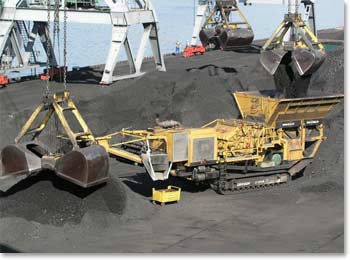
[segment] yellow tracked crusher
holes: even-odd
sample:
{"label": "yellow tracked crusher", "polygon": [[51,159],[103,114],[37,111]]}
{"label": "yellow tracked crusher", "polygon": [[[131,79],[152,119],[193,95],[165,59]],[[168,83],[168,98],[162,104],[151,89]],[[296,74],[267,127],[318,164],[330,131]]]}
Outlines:
{"label": "yellow tracked crusher", "polygon": [[173,128],[163,128],[157,127],[145,130],[134,130],[126,129],[97,139],[100,145],[104,146],[110,155],[118,158],[122,158],[138,164],[144,165],[151,178],[155,181],[168,179],[170,175],[187,178],[195,182],[207,182],[219,193],[277,184],[287,182],[291,176],[295,175],[304,169],[312,160],[325,138],[322,119],[326,116],[331,109],[343,99],[343,95],[292,99],[280,99],[271,97],[272,91],[262,92],[237,92],[233,94],[243,119],[218,119],[199,128],[183,128],[178,125]]}

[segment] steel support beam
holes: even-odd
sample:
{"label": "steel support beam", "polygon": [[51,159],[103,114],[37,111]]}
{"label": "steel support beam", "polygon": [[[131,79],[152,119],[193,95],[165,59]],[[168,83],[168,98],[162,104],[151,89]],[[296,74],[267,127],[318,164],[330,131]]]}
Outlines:
{"label": "steel support beam", "polygon": [[[131,7],[131,1],[125,0],[105,0],[110,10],[67,10],[67,23],[73,23],[96,24],[110,24],[113,26],[110,47],[101,82],[103,84],[109,84],[117,80],[128,78],[137,77],[145,73],[141,71],[142,63],[144,58],[147,42],[150,41],[156,67],[160,71],[165,71],[165,66],[163,56],[160,50],[158,31],[158,20],[154,9],[151,0],[134,0]],[[26,6],[22,4],[19,6],[20,0],[7,0],[0,15],[0,58],[6,45],[11,45],[11,50],[20,62],[23,69],[30,65],[30,58],[33,53],[34,42],[37,34],[39,35],[43,46],[46,53],[48,53],[47,44],[50,38],[47,32],[47,23],[48,11],[46,6]],[[143,26],[144,30],[135,60],[133,56],[128,37],[129,27],[135,25],[139,25]],[[130,74],[122,76],[113,76],[114,69],[118,61],[118,56],[122,47],[124,47],[126,52],[130,68]],[[24,21],[33,21],[34,23],[30,33],[27,32],[27,39],[22,43],[21,35],[16,30],[16,22],[22,23]],[[52,65],[56,66],[57,62],[52,48],[51,51]],[[64,8],[59,9],[59,18],[62,22],[64,18]],[[52,22],[54,18],[54,11],[52,10],[50,16]],[[16,32],[17,38],[15,37]]]}
{"label": "steel support beam", "polygon": [[196,46],[198,41],[198,37],[199,33],[203,26],[206,20],[206,14],[208,11],[208,5],[206,4],[201,4],[203,5],[199,5],[197,9],[197,13],[196,14],[194,27],[191,40],[191,46]]}
{"label": "steel support beam", "polygon": [[[107,85],[112,83],[114,81],[138,77],[144,74],[141,70],[143,59],[144,59],[147,42],[150,41],[154,59],[156,64],[156,68],[160,71],[166,71],[163,56],[160,50],[160,47],[158,33],[158,22],[156,14],[150,1],[137,1],[141,9],[131,10],[128,6],[127,1],[120,0],[115,2],[115,3],[110,0],[105,0],[111,9],[111,16],[113,27],[111,44],[104,71],[101,82],[101,84]],[[130,47],[128,35],[129,27],[136,24],[140,24],[143,25],[144,31],[137,52],[136,61],[133,57]],[[113,76],[119,53],[122,46],[125,47],[130,68],[130,73],[126,75],[119,75]]]}

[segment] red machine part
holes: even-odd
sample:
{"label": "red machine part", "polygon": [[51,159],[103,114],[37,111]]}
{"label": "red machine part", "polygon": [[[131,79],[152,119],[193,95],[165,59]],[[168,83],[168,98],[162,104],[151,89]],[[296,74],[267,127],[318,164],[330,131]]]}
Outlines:
{"label": "red machine part", "polygon": [[[54,67],[50,69],[49,70],[49,78],[53,78],[60,75],[63,75],[64,71],[64,67]],[[43,80],[47,80],[47,69],[45,69],[43,74],[40,75],[40,79]]]}
{"label": "red machine part", "polygon": [[7,76],[3,75],[0,75],[0,85],[5,86],[8,84],[9,84],[9,80]]}
{"label": "red machine part", "polygon": [[200,55],[204,54],[206,50],[204,46],[200,45],[196,46],[189,46],[184,49],[183,53],[183,57],[187,58],[195,55]]}

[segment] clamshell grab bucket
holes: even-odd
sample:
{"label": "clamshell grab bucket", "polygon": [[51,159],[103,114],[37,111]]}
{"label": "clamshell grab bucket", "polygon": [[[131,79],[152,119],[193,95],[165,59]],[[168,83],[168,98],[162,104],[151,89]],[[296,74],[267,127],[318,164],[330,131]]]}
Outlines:
{"label": "clamshell grab bucket", "polygon": [[[54,172],[59,176],[82,187],[87,188],[107,181],[108,177],[109,161],[108,162],[109,155],[103,146],[98,145],[91,131],[77,109],[74,103],[70,98],[70,92],[64,91],[49,95],[44,97],[41,103],[37,107],[22,128],[19,135],[15,139],[15,145],[10,145],[6,147],[1,151],[0,186],[0,190],[5,191],[18,182],[34,173],[44,169]],[[73,150],[66,152],[56,148],[50,149],[39,141],[38,137],[48,124],[49,120],[55,113],[66,135],[60,135],[55,138],[60,138],[69,139],[72,146]],[[69,111],[80,127],[81,132],[74,132],[70,126],[72,117],[65,117]],[[24,143],[21,142],[25,136],[30,137],[32,141]],[[39,114],[45,114],[39,119]],[[54,133],[48,133],[52,136]]]}
{"label": "clamshell grab bucket", "polygon": [[82,187],[86,188],[97,185],[108,180],[108,168],[109,170],[108,154],[102,146],[98,145],[94,145],[84,148],[77,148],[64,155],[56,161],[48,160],[43,148],[41,146],[34,143],[7,145],[1,152],[0,190],[5,192],[17,183],[33,174],[38,172],[43,169],[48,169],[54,171],[59,176]]}
{"label": "clamshell grab bucket", "polygon": [[98,145],[92,145],[85,148],[77,148],[66,154],[61,158],[57,161],[55,169],[57,175],[65,179],[82,187],[86,188],[94,186],[102,183],[107,181],[108,177],[108,171],[109,167],[108,158],[108,154],[102,146]]}
{"label": "clamshell grab bucket", "polygon": [[292,51],[286,51],[282,48],[277,48],[269,50],[261,50],[260,61],[263,66],[271,75],[275,74],[282,61],[284,57],[287,53],[291,53],[292,64],[297,70],[300,76],[312,74],[314,72],[321,66],[324,61],[326,56],[324,52],[319,50],[311,50],[304,48],[297,48]]}

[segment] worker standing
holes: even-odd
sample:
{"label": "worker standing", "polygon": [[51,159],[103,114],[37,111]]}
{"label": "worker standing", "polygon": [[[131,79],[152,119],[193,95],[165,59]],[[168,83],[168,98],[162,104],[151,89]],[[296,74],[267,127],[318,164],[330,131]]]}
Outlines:
{"label": "worker standing", "polygon": [[177,41],[176,44],[175,50],[175,54],[180,54],[181,46],[182,45],[181,42]]}

